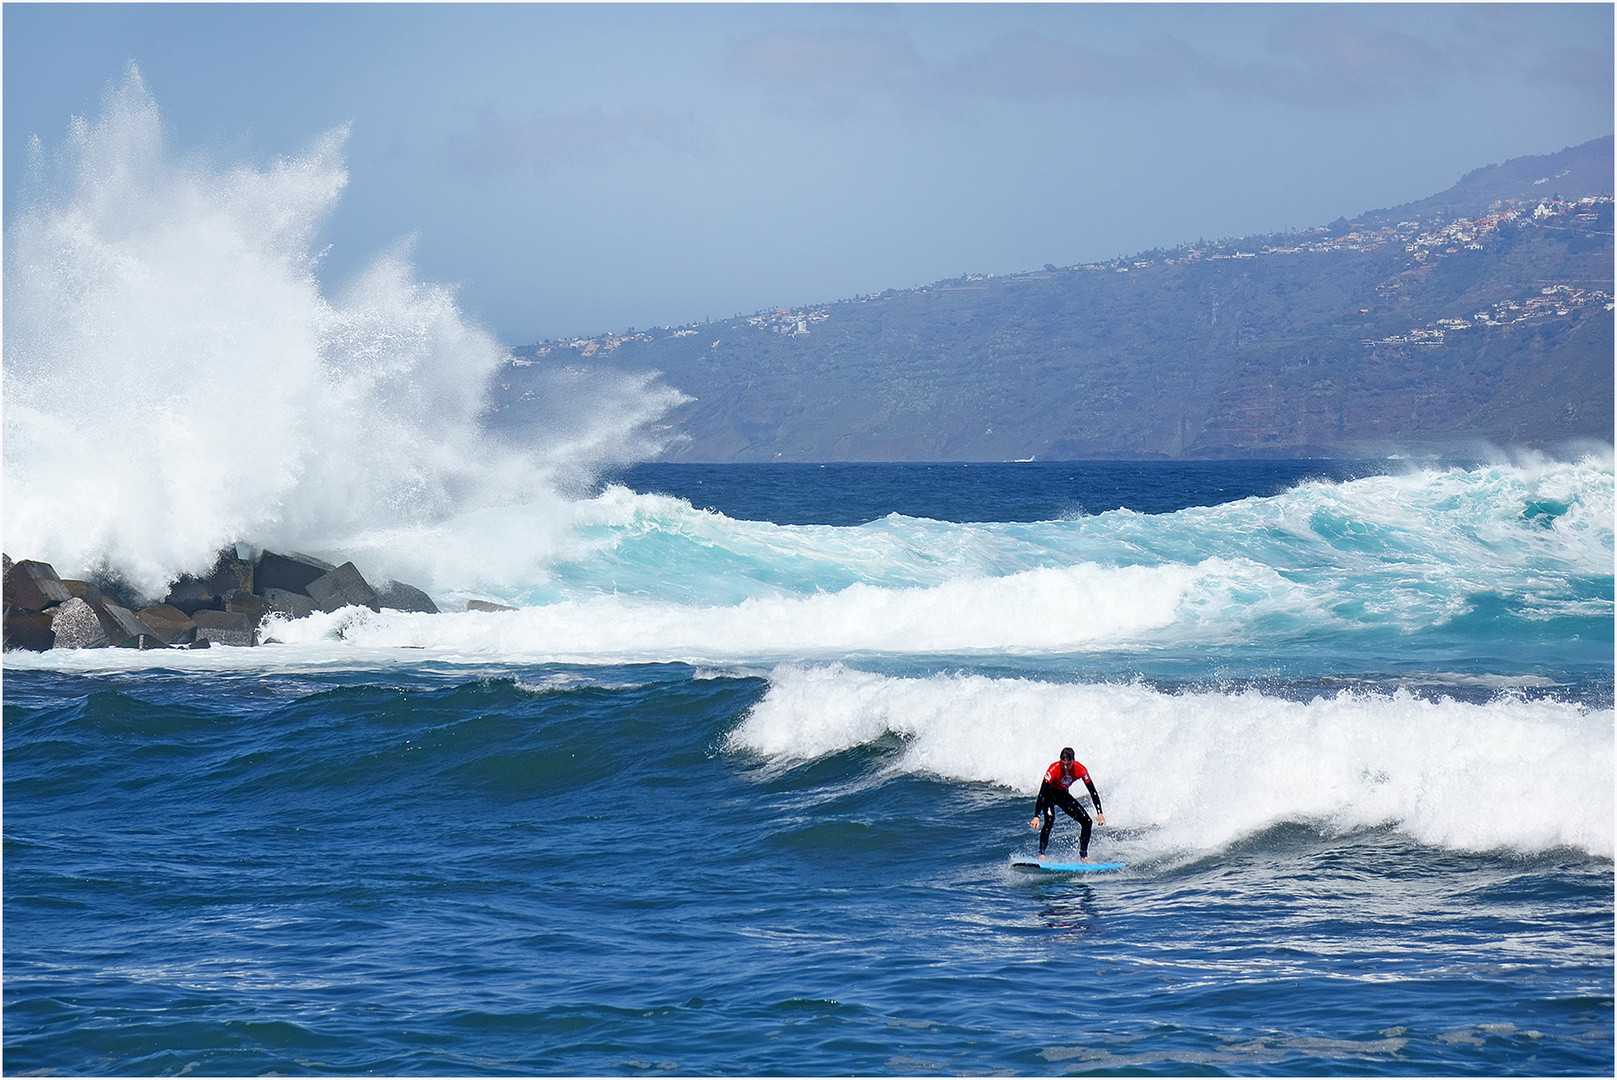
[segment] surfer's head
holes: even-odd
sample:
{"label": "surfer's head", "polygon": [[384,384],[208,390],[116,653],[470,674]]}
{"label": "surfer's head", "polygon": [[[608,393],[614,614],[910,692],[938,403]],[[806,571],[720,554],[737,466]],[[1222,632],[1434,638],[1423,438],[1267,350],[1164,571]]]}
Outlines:
{"label": "surfer's head", "polygon": [[1075,754],[1073,748],[1069,747],[1065,747],[1060,752],[1060,760],[1065,765],[1070,765],[1075,759]]}

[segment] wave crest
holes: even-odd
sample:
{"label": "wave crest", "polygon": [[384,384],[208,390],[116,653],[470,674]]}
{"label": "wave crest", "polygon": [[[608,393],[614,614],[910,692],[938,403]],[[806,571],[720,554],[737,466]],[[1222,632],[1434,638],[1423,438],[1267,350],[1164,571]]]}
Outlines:
{"label": "wave crest", "polygon": [[1613,713],[1562,702],[1503,697],[1484,704],[1418,698],[1402,691],[1390,695],[1347,693],[1299,703],[1253,691],[1167,693],[1142,685],[1055,683],[961,674],[900,679],[831,665],[776,669],[768,693],[729,737],[730,747],[785,761],[815,758],[897,734],[906,740],[893,768],[1012,788],[1030,796],[1059,747],[1072,744],[1095,778],[1112,828],[1123,830],[1141,855],[1217,849],[1283,822],[1305,822],[1340,831],[1391,825],[1425,843],[1454,849],[1534,852],[1569,846],[1606,859],[1613,855]]}

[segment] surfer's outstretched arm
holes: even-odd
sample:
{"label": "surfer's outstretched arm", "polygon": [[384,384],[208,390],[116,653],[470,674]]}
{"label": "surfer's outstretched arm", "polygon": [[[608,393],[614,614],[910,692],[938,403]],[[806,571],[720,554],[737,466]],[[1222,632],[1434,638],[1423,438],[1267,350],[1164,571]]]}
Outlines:
{"label": "surfer's outstretched arm", "polygon": [[1098,792],[1090,777],[1087,774],[1084,778],[1084,783],[1087,788],[1096,812],[1096,824],[1105,825],[1105,818]]}

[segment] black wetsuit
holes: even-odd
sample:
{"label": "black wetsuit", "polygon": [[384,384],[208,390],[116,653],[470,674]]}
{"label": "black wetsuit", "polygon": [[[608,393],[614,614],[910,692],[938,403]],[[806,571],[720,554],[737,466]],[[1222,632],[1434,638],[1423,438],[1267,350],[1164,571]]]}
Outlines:
{"label": "black wetsuit", "polygon": [[1103,812],[1099,795],[1085,767],[1074,760],[1070,774],[1063,774],[1062,762],[1057,761],[1047,771],[1036,802],[1035,817],[1043,816],[1040,834],[1039,854],[1044,855],[1055,820],[1055,809],[1059,807],[1080,824],[1080,858],[1086,857],[1091,835],[1093,823],[1089,815],[1068,789],[1073,782],[1081,779],[1088,790],[1097,814]]}

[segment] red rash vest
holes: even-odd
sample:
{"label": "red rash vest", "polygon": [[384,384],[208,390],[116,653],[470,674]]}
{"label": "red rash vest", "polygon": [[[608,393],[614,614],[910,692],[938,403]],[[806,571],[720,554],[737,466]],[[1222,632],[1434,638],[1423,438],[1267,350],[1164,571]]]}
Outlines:
{"label": "red rash vest", "polygon": [[1062,776],[1062,762],[1058,760],[1049,767],[1044,778],[1046,782],[1059,785],[1062,790],[1067,790],[1076,781],[1083,780],[1087,784],[1090,778],[1087,770],[1081,763],[1076,761],[1072,762],[1073,773],[1068,776]]}
{"label": "red rash vest", "polygon": [[1059,789],[1064,795],[1073,784],[1081,780],[1087,789],[1097,813],[1102,812],[1100,797],[1085,766],[1076,760],[1072,762],[1072,773],[1063,774],[1062,762],[1058,760],[1051,765],[1045,774],[1035,809],[1035,816],[1043,814],[1048,806],[1052,813],[1056,803],[1055,791]]}

